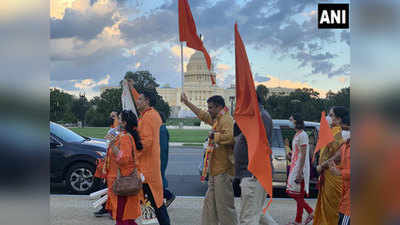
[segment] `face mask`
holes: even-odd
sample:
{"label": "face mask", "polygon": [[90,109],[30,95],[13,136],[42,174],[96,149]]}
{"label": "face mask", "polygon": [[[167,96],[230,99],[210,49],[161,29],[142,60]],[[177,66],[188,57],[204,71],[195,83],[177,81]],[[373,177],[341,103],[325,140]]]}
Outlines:
{"label": "face mask", "polygon": [[289,125],[289,129],[290,128],[294,129],[295,127],[295,126],[294,122],[290,121]]}
{"label": "face mask", "polygon": [[326,116],[326,119],[330,127],[331,125],[332,127],[332,118],[330,116]]}
{"label": "face mask", "polygon": [[350,137],[350,131],[346,130],[343,130],[342,133],[342,137],[345,141],[349,139]]}

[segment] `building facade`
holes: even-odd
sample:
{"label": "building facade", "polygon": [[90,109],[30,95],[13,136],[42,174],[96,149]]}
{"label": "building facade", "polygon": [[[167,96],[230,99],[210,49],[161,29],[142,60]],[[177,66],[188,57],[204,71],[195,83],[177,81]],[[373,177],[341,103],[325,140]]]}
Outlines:
{"label": "building facade", "polygon": [[[188,68],[184,74],[184,91],[191,102],[198,107],[204,110],[207,110],[207,99],[214,95],[220,95],[224,97],[226,106],[231,110],[234,110],[235,94],[236,89],[234,85],[226,89],[212,84],[210,74],[203,53],[197,50],[190,58],[186,68]],[[163,97],[164,101],[168,102],[168,103],[171,108],[171,118],[193,117],[196,116],[179,100],[182,92],[182,88],[175,88],[165,87],[163,88],[157,88],[158,94]],[[295,90],[281,87],[276,88],[269,88],[269,95],[288,95]],[[216,75],[214,71],[214,67],[212,64],[211,74],[216,80]]]}
{"label": "building facade", "polygon": [[[186,68],[188,68],[184,74],[184,84],[183,89],[190,101],[195,105],[203,110],[207,110],[207,99],[214,95],[220,95],[224,97],[225,103],[230,110],[232,101],[235,96],[235,87],[226,89],[219,87],[216,85],[213,86],[211,82],[211,75],[216,79],[216,75],[212,64],[211,73],[210,75],[203,53],[197,50],[190,58]],[[171,117],[192,117],[195,115],[179,100],[182,92],[182,88],[157,88],[157,91],[170,106],[171,108]]]}

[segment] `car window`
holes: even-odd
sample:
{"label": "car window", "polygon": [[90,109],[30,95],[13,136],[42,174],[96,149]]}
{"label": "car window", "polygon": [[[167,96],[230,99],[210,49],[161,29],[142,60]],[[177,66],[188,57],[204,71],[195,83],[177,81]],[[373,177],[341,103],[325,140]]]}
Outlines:
{"label": "car window", "polygon": [[280,129],[274,128],[276,129],[272,129],[272,135],[271,140],[272,138],[271,142],[273,143],[270,143],[271,147],[284,147],[284,145]]}
{"label": "car window", "polygon": [[54,123],[50,123],[50,133],[51,133],[62,140],[66,142],[81,142],[85,140],[84,138],[72,131],[60,125]]}

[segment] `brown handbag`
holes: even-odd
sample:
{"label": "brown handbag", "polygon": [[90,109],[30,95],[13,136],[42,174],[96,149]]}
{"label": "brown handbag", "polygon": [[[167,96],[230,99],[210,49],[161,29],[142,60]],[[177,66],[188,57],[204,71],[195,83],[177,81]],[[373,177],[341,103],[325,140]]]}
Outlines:
{"label": "brown handbag", "polygon": [[[121,196],[133,196],[138,195],[143,186],[142,181],[136,168],[134,170],[130,175],[126,176],[121,176],[120,170],[118,167],[118,172],[117,179],[114,181],[113,186],[113,191],[116,195]],[[132,148],[132,155],[135,162],[134,152]],[[130,134],[129,137],[131,138]]]}

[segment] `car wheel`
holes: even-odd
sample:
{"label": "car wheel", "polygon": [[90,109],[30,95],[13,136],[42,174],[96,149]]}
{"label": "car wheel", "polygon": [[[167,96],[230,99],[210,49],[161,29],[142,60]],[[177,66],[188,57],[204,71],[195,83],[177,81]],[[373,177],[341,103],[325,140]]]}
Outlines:
{"label": "car wheel", "polygon": [[66,175],[65,179],[67,188],[73,193],[78,194],[87,194],[91,193],[97,188],[98,184],[98,179],[95,179],[94,175],[95,171],[95,167],[87,163],[76,163],[70,167]]}

